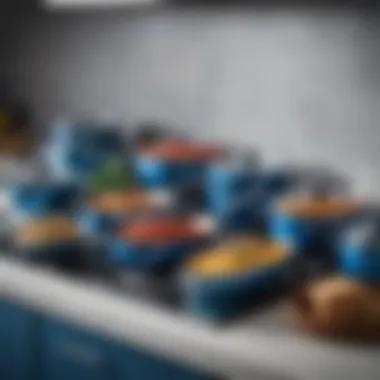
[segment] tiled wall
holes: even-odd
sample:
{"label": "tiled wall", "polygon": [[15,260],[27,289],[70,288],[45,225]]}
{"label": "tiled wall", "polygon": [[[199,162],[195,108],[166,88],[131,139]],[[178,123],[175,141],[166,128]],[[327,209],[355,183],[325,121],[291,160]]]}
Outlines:
{"label": "tiled wall", "polygon": [[101,14],[58,14],[38,17],[25,24],[17,49],[13,69],[16,89],[28,98],[37,111],[39,121],[43,124],[57,116],[93,116],[126,120],[130,124],[149,118],[158,118],[203,135],[256,146],[262,150],[268,163],[299,162],[316,162],[331,165],[355,179],[356,190],[376,197],[380,182],[380,87],[378,50],[379,36],[373,21],[355,12],[342,9],[334,11],[286,10],[270,11],[244,9],[204,11],[168,9],[151,12],[125,12]]}

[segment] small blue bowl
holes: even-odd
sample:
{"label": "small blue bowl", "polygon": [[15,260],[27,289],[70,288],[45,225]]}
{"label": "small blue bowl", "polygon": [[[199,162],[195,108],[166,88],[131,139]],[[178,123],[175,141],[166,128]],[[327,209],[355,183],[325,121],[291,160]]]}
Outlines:
{"label": "small blue bowl", "polygon": [[76,200],[79,195],[80,190],[76,184],[71,182],[53,182],[51,183],[36,183],[14,184],[8,190],[9,201],[11,210],[26,217],[37,217],[56,212],[71,212]]}
{"label": "small blue bowl", "polygon": [[139,271],[149,272],[153,272],[171,269],[179,265],[192,254],[198,251],[210,242],[215,234],[217,227],[215,220],[206,216],[194,216],[194,225],[199,226],[199,230],[202,235],[195,239],[176,241],[168,244],[140,243],[136,243],[114,236],[108,239],[107,248],[109,261],[114,265],[121,268],[127,268]]}
{"label": "small blue bowl", "polygon": [[119,227],[122,222],[124,222],[127,216],[123,214],[116,214],[100,212],[88,207],[79,213],[78,219],[78,223],[84,233],[88,236],[96,236],[98,235],[107,236],[113,232]]}
{"label": "small blue bowl", "polygon": [[102,163],[109,158],[117,156],[123,157],[124,153],[120,147],[111,148],[113,144],[111,140],[104,137],[104,146],[97,147],[93,144],[88,142],[83,144],[61,145],[50,145],[46,147],[43,153],[48,168],[52,176],[65,179],[68,178],[81,182],[87,178],[88,174],[94,170]]}
{"label": "small blue bowl", "polygon": [[271,201],[270,197],[264,191],[253,191],[247,196],[242,195],[235,202],[231,202],[229,208],[219,212],[216,216],[220,221],[222,228],[226,230],[237,231],[266,231],[267,223]]}
{"label": "small blue bowl", "polygon": [[345,219],[336,219],[332,220],[316,219],[309,220],[299,218],[291,214],[284,212],[275,212],[270,223],[270,234],[271,238],[293,247],[296,253],[303,253],[312,251],[329,252],[336,246],[340,233],[349,222]]}
{"label": "small blue bowl", "polygon": [[167,192],[160,192],[158,191],[150,193],[152,200],[152,210],[141,212],[129,213],[131,212],[117,213],[109,213],[96,210],[90,205],[85,206],[82,210],[79,210],[77,215],[78,223],[82,230],[86,235],[91,237],[99,235],[107,237],[111,234],[123,223],[129,220],[132,220],[136,217],[145,214],[153,214],[167,210],[170,206],[172,201],[171,195]]}
{"label": "small blue bowl", "polygon": [[214,319],[223,319],[231,317],[250,305],[254,304],[255,299],[261,299],[269,294],[273,294],[283,285],[289,260],[278,265],[261,269],[252,270],[237,276],[227,277],[203,278],[187,274],[183,275],[182,292],[186,309],[192,313],[204,317]]}
{"label": "small blue bowl", "polygon": [[59,148],[49,147],[45,154],[48,169],[52,177],[61,180],[66,180],[75,181],[80,183],[87,179],[88,174],[94,170],[106,157],[105,155],[95,151],[89,150],[86,148],[75,148],[57,147]]}
{"label": "small blue bowl", "polygon": [[202,163],[182,162],[167,162],[152,158],[142,155],[140,155],[135,158],[134,165],[137,176],[145,187],[149,189],[153,189],[168,188],[179,185],[188,180],[197,179],[201,178],[204,175],[207,164]]}
{"label": "small blue bowl", "polygon": [[309,252],[314,252],[330,254],[336,250],[342,232],[358,219],[358,215],[332,219],[328,218],[324,219],[303,219],[289,213],[279,211],[275,211],[272,216],[270,222],[270,234],[271,238],[283,243],[294,248],[294,253],[301,254]]}
{"label": "small blue bowl", "polygon": [[348,244],[342,244],[339,249],[338,254],[338,264],[339,272],[342,274],[363,282],[379,284],[380,282],[380,250],[373,247],[368,247],[363,244],[356,244],[350,243]]}
{"label": "small blue bowl", "polygon": [[53,125],[51,140],[54,144],[57,143],[61,146],[77,149],[78,148],[83,148],[112,153],[113,151],[122,149],[122,135],[120,131],[116,126],[106,125],[90,122],[58,122]]}
{"label": "small blue bowl", "polygon": [[216,164],[214,165],[210,165],[206,172],[206,195],[209,211],[216,215],[220,214],[229,209],[230,205],[243,193],[258,186],[261,178],[261,173],[256,171],[240,170],[235,170],[225,165]]}
{"label": "small blue bowl", "polygon": [[206,186],[206,191],[208,202],[208,207],[211,213],[219,218],[223,219],[223,222],[227,229],[238,230],[254,229],[262,230],[266,230],[268,224],[271,204],[273,199],[288,189],[292,185],[291,177],[286,172],[278,171],[246,170],[232,170],[226,166],[216,164],[211,166],[207,171]]}

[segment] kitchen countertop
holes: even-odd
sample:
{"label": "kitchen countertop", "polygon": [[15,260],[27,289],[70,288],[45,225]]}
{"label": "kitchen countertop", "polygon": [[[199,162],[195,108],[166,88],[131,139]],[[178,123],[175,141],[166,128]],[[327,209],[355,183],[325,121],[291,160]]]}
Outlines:
{"label": "kitchen countertop", "polygon": [[36,267],[4,257],[0,261],[0,296],[28,306],[40,312],[59,317],[103,334],[113,339],[127,342],[219,375],[223,375],[229,378],[268,379],[331,380],[335,379],[356,380],[378,380],[380,376],[380,347],[359,347],[328,342],[306,336],[292,329],[286,317],[286,308],[280,304],[253,314],[235,323],[219,326],[150,304],[142,302],[111,290],[105,285],[89,279],[80,280],[43,268]]}
{"label": "kitchen countertop", "polygon": [[[286,308],[281,304],[248,316],[238,322],[218,327],[204,321],[192,319],[186,315],[149,303],[145,303],[118,292],[104,284],[90,278],[86,279],[70,278],[63,274],[18,262],[0,254],[0,296],[28,306],[39,312],[59,317],[101,333],[113,339],[127,342],[219,375],[232,379],[279,380],[380,380],[380,348],[363,348],[322,341],[304,335],[292,329],[286,317]],[[15,160],[0,160],[0,182],[6,183],[15,178],[36,177],[38,170],[32,170],[29,163]]]}

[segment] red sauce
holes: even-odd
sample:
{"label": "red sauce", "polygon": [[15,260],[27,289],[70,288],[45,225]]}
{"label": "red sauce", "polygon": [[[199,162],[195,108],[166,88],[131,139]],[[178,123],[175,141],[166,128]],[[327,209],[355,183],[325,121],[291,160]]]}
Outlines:
{"label": "red sauce", "polygon": [[222,156],[223,150],[219,145],[215,144],[203,143],[181,140],[168,140],[164,141],[161,141],[143,149],[143,154],[152,157],[168,161],[181,161],[210,162]]}
{"label": "red sauce", "polygon": [[135,243],[149,243],[162,244],[185,240],[192,240],[200,237],[200,232],[192,222],[183,218],[170,216],[170,217],[151,218],[137,221],[122,228],[119,234],[122,238]]}

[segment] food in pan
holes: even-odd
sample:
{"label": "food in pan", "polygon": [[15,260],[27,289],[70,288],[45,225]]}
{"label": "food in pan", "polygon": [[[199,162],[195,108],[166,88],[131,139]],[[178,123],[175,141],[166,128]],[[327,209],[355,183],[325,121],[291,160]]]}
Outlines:
{"label": "food in pan", "polygon": [[148,211],[154,207],[154,203],[149,195],[139,190],[133,190],[131,191],[120,191],[108,192],[101,194],[96,195],[92,197],[91,204],[92,208],[97,211],[104,213],[120,213],[133,212]]}
{"label": "food in pan", "polygon": [[189,261],[187,268],[190,273],[197,276],[224,276],[241,274],[253,269],[262,269],[277,265],[285,261],[288,256],[288,248],[284,245],[279,244],[265,239],[248,237],[246,238],[240,238],[225,242],[218,245],[197,255]]}
{"label": "food in pan", "polygon": [[124,162],[118,159],[110,159],[103,162],[92,172],[88,179],[87,187],[91,193],[96,193],[115,192],[123,190],[132,189],[137,187],[137,182],[131,168]]}
{"label": "food in pan", "polygon": [[75,224],[69,219],[63,217],[51,216],[38,220],[34,220],[26,223],[20,227],[16,234],[16,243],[22,246],[53,245],[58,243],[75,241],[79,236],[79,231]]}
{"label": "food in pan", "polygon": [[218,158],[223,154],[221,147],[215,144],[204,143],[181,140],[165,140],[153,144],[143,149],[142,154],[150,157],[167,161],[180,161],[203,162],[208,162]]}
{"label": "food in pan", "polygon": [[308,197],[301,198],[295,197],[284,200],[280,205],[280,209],[283,211],[303,219],[314,218],[334,218],[345,217],[356,213],[359,209],[359,205],[348,198],[335,196],[333,197],[314,197],[316,198]]}
{"label": "food in pan", "polygon": [[126,240],[136,243],[161,244],[166,244],[174,242],[181,242],[199,238],[201,237],[202,233],[200,229],[191,219],[177,216],[161,216],[159,217],[149,217],[129,223],[120,229],[119,236]]}

